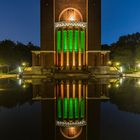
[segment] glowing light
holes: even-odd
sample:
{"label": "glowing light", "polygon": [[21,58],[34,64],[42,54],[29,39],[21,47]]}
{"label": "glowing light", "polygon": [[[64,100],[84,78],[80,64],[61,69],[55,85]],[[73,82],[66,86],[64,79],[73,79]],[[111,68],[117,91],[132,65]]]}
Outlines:
{"label": "glowing light", "polygon": [[119,66],[121,64],[118,62],[116,62],[116,66]]}
{"label": "glowing light", "polygon": [[73,98],[75,98],[75,84],[73,84]]}
{"label": "glowing light", "polygon": [[108,88],[111,88],[111,84],[110,85],[109,83]]}
{"label": "glowing light", "polygon": [[67,52],[67,68],[69,65],[69,52]]}
{"label": "glowing light", "polygon": [[21,85],[22,85],[22,79],[19,79],[18,84]]}
{"label": "glowing light", "polygon": [[21,73],[22,73],[22,68],[20,67],[18,67],[18,72]]}
{"label": "glowing light", "polygon": [[75,21],[75,19],[74,15],[72,15],[69,17],[69,21]]}
{"label": "glowing light", "polygon": [[75,68],[75,52],[73,52],[73,65]]}
{"label": "glowing light", "polygon": [[61,50],[61,67],[63,67],[63,52]]}
{"label": "glowing light", "polygon": [[79,68],[81,65],[81,52],[79,52]]}
{"label": "glowing light", "polygon": [[108,65],[112,65],[112,61],[108,61],[108,63],[107,61]]}
{"label": "glowing light", "polygon": [[67,83],[67,98],[69,98],[69,83]]}
{"label": "glowing light", "polygon": [[122,66],[121,65],[120,69],[121,74],[124,70]]}
{"label": "glowing light", "polygon": [[115,87],[118,88],[119,86],[119,84],[116,84]]}
{"label": "glowing light", "polygon": [[140,68],[140,62],[137,66]]}
{"label": "glowing light", "polygon": [[22,66],[26,66],[26,62],[24,62],[23,61]]}
{"label": "glowing light", "polygon": [[123,80],[123,78],[120,78],[120,83],[122,86]]}
{"label": "glowing light", "polygon": [[28,87],[26,86],[28,85],[24,84],[22,86],[24,89]]}
{"label": "glowing light", "polygon": [[138,85],[140,85],[140,79],[138,82]]}
{"label": "glowing light", "polygon": [[73,26],[85,28],[87,27],[87,23],[85,22],[78,22],[73,21],[69,22],[56,22],[55,25],[56,28],[67,27],[72,26],[75,27]]}

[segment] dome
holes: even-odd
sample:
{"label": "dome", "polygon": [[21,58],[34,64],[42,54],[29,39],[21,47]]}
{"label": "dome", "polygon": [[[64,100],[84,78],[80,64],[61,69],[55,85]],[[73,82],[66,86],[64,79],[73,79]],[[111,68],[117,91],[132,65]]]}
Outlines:
{"label": "dome", "polygon": [[63,136],[68,139],[74,139],[80,136],[82,132],[82,129],[84,128],[80,127],[60,127],[60,131]]}
{"label": "dome", "polygon": [[78,22],[83,21],[83,19],[82,15],[77,9],[73,8],[68,8],[64,9],[60,14],[59,17],[59,21],[74,21]]}

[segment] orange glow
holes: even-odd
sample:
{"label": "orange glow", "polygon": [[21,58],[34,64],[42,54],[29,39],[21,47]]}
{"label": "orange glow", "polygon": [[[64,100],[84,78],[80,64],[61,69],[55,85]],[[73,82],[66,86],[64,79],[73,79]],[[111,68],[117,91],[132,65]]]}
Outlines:
{"label": "orange glow", "polygon": [[62,82],[61,87],[61,97],[63,100],[64,96],[64,86]]}
{"label": "orange glow", "polygon": [[61,134],[67,139],[75,139],[81,135],[83,129],[81,128],[83,127],[66,127],[62,128],[61,126],[60,130]]}
{"label": "orange glow", "polygon": [[73,50],[73,66],[75,66],[75,52]]}
{"label": "orange glow", "polygon": [[61,67],[63,67],[63,52],[61,52]]}
{"label": "orange glow", "polygon": [[73,98],[75,98],[75,84],[73,84]]}
{"label": "orange glow", "polygon": [[81,52],[79,50],[79,66],[81,66]]}
{"label": "orange glow", "polygon": [[67,52],[67,66],[69,66],[69,52]]}
{"label": "orange glow", "polygon": [[85,65],[85,51],[83,54],[83,60],[82,58],[83,62],[84,67]]}
{"label": "orange glow", "polygon": [[69,98],[69,83],[67,83],[67,98]]}
{"label": "orange glow", "polygon": [[83,21],[83,19],[82,15],[79,10],[78,10],[74,8],[69,7],[69,8],[64,9],[60,14],[59,17],[59,21]]}
{"label": "orange glow", "polygon": [[75,19],[74,15],[70,15],[69,20],[70,21],[75,21]]}
{"label": "orange glow", "polygon": [[86,66],[88,66],[88,52],[86,52]]}
{"label": "orange glow", "polygon": [[79,87],[78,91],[79,93],[78,92],[79,98],[80,100],[81,98],[81,83],[79,83],[78,87]]}

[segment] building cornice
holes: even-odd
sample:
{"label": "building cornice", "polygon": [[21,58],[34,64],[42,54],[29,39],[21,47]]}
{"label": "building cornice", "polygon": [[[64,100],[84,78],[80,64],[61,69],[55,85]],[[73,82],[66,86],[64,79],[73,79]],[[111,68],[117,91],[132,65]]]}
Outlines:
{"label": "building cornice", "polygon": [[67,22],[63,21],[65,22],[55,22],[55,28],[68,27],[72,27],[70,26],[74,27],[78,27],[85,28],[87,27],[87,23],[85,22]]}

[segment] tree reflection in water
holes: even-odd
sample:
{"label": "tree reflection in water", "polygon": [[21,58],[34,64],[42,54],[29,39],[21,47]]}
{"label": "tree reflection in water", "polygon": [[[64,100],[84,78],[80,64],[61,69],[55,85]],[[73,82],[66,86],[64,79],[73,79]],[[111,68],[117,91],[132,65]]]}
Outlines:
{"label": "tree reflection in water", "polygon": [[125,111],[129,112],[140,113],[140,93],[139,95],[140,87],[140,79],[125,79],[121,80],[117,79],[102,79],[98,80],[56,80],[58,81],[52,80],[30,80],[23,82],[20,87],[16,81],[10,80],[0,80],[0,107],[11,108],[17,106],[21,106],[28,102],[31,105],[37,102],[39,102],[41,106],[41,112],[42,120],[41,118],[42,126],[42,140],[50,139],[53,140],[63,140],[67,139],[86,140],[93,140],[93,135],[95,140],[100,140],[101,114],[101,103],[106,101],[110,101],[112,103],[117,105],[119,109]]}

